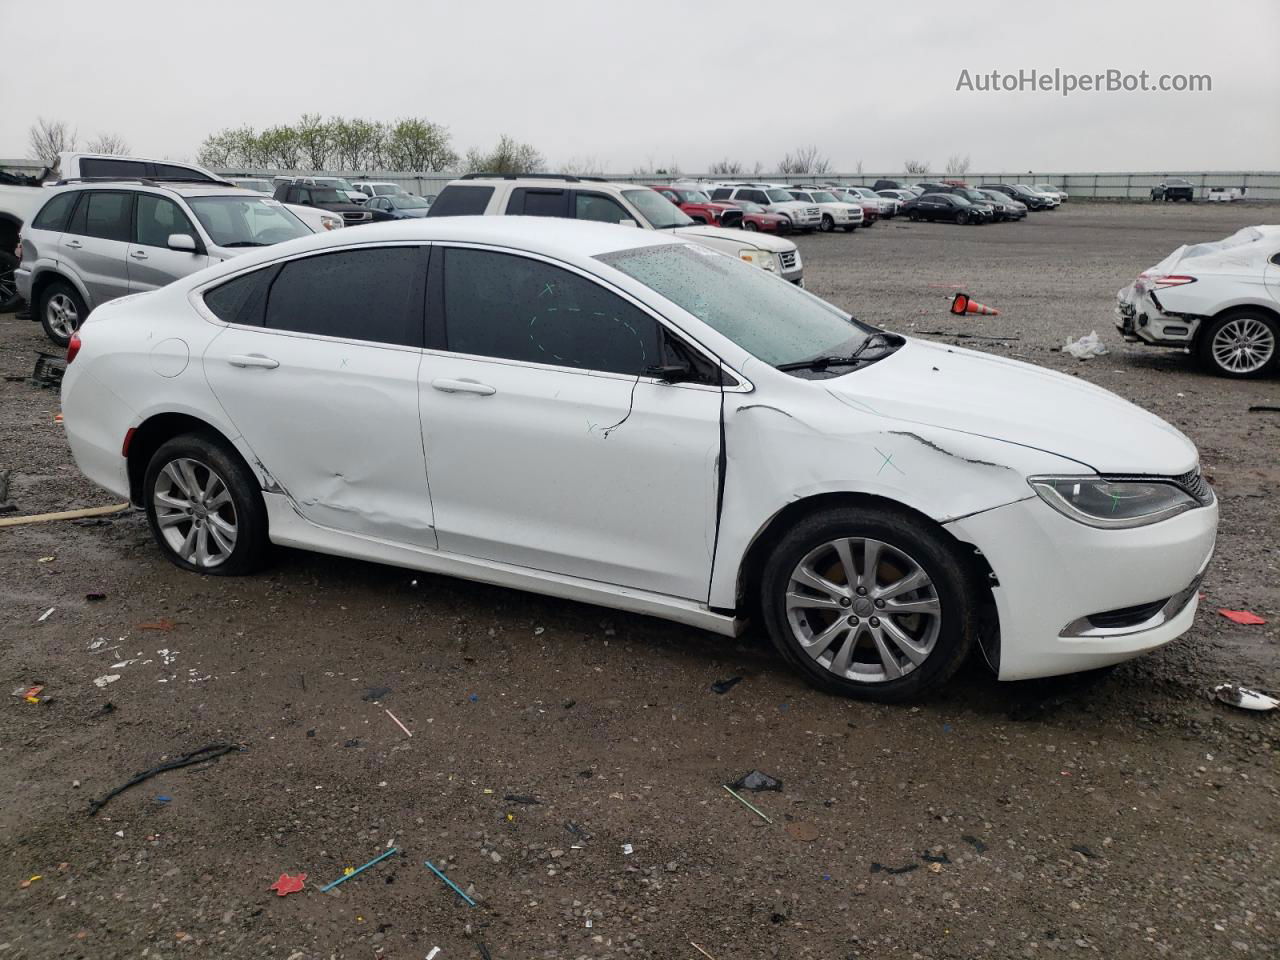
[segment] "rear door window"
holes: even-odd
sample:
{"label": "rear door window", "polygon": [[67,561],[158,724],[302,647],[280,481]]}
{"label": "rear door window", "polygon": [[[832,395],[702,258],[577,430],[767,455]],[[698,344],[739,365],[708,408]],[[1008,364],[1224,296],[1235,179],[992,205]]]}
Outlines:
{"label": "rear door window", "polygon": [[506,213],[510,215],[542,216],[566,218],[570,216],[568,204],[568,191],[558,189],[515,188],[509,200]]}
{"label": "rear door window", "polygon": [[32,222],[33,229],[48,230],[58,232],[65,230],[68,218],[76,200],[80,195],[80,191],[72,191],[56,195],[48,201],[36,216]]}
{"label": "rear door window", "polygon": [[131,238],[132,194],[121,192],[93,190],[86,191],[82,202],[78,205],[67,232],[84,236],[124,242],[129,242]]}
{"label": "rear door window", "polygon": [[450,184],[443,189],[431,206],[427,216],[451,216],[480,215],[484,214],[495,190],[493,186]]}
{"label": "rear door window", "polygon": [[447,350],[470,355],[637,376],[661,362],[659,326],[652,317],[594,281],[539,260],[489,251],[453,248],[444,251],[443,292]]}
{"label": "rear door window", "polygon": [[424,310],[425,250],[411,245],[340,251],[285,262],[271,285],[267,298],[264,325],[270,329],[395,345],[421,346]]}

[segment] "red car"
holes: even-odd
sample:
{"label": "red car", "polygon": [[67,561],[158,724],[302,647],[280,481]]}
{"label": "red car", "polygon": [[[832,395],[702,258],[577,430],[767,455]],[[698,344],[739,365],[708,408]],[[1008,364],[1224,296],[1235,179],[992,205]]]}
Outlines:
{"label": "red car", "polygon": [[743,200],[726,201],[726,205],[737,206],[742,212],[742,228],[751,231],[757,231],[784,234],[790,232],[791,221],[787,217],[768,212],[765,208],[751,201]]}
{"label": "red car", "polygon": [[679,208],[695,221],[706,224],[727,227],[741,227],[742,214],[737,204],[713,202],[705,192],[687,187],[666,185],[648,185],[653,189]]}

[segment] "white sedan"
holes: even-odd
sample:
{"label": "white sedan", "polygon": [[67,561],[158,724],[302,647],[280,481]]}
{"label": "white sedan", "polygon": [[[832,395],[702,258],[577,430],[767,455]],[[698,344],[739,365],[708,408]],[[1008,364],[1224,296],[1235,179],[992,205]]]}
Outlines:
{"label": "white sedan", "polygon": [[1235,378],[1255,378],[1276,371],[1280,362],[1280,225],[1246,227],[1220,241],[1182,246],[1117,293],[1116,326],[1126,341],[1156,346],[1182,348],[1196,353],[1207,368],[1220,375]]}
{"label": "white sedan", "polygon": [[179,567],[203,574],[244,574],[260,566],[272,542],[493,583],[658,616],[733,636],[756,617],[786,659],[818,687],[886,702],[915,696],[946,681],[976,646],[1003,680],[1048,675],[1110,665],[1171,641],[1190,627],[1215,536],[1218,510],[1189,440],[1169,425],[1103,389],[1040,368],[880,331],[761,269],[660,232],[549,218],[459,217],[400,222],[318,235],[254,251],[153,292],[98,308],[71,343],[62,392],[65,427],[77,465],[95,483],[145,509],[160,550]]}

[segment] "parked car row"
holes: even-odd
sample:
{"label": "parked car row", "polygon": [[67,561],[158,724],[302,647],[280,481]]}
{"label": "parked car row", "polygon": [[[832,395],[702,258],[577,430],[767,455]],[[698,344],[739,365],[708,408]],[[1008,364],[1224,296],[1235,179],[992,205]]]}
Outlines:
{"label": "parked car row", "polygon": [[1041,183],[1033,187],[1025,184],[995,183],[974,187],[960,180],[927,181],[907,185],[891,180],[879,180],[875,186],[876,193],[901,204],[900,211],[914,221],[922,220],[951,222],[959,224],[977,224],[1025,219],[1029,210],[1052,210],[1067,199],[1067,193]]}

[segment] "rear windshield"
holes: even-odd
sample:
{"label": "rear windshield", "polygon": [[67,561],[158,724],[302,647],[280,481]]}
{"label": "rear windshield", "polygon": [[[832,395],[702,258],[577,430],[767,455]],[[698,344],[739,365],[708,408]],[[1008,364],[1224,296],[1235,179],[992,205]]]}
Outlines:
{"label": "rear windshield", "polygon": [[429,217],[452,216],[479,215],[484,213],[495,189],[491,186],[469,185],[448,185],[440,193],[428,212]]}

